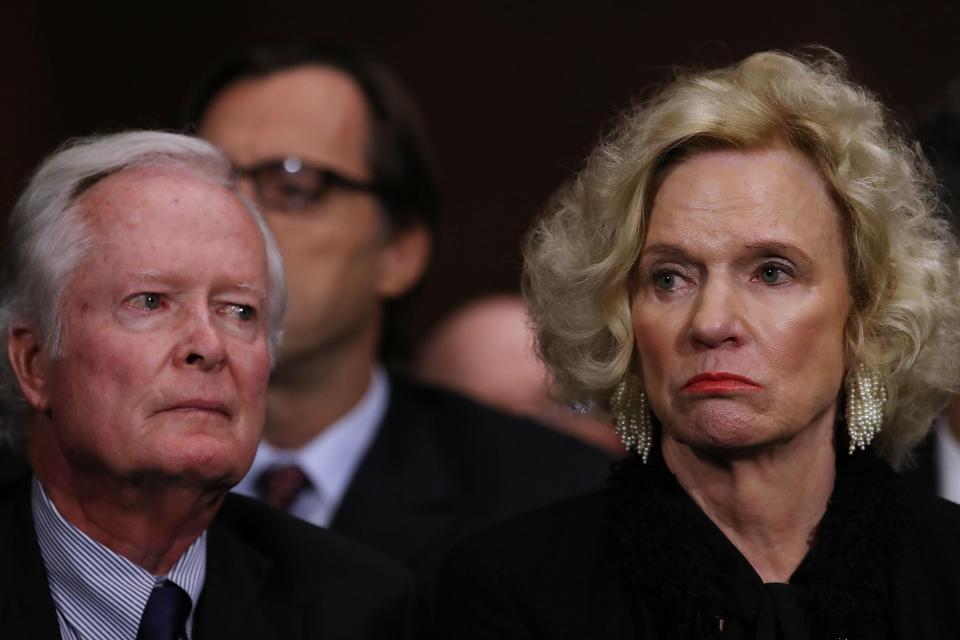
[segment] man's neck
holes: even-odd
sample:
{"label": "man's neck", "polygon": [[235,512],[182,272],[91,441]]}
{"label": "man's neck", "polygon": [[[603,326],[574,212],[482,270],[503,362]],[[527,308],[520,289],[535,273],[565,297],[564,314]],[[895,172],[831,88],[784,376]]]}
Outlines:
{"label": "man's neck", "polygon": [[359,403],[370,386],[376,355],[378,332],[372,332],[356,342],[335,350],[319,352],[280,363],[272,376],[267,397],[267,420],[263,438],[274,447],[285,449],[301,448],[340,419]]}
{"label": "man's neck", "polygon": [[668,437],[663,442],[664,459],[682,487],[740,551],[765,582],[787,582],[807,553],[811,536],[826,510],[835,479],[835,457],[832,420],[803,432],[788,442],[748,456],[724,460],[712,455],[705,455]]}
{"label": "man's neck", "polygon": [[206,488],[163,481],[135,483],[107,475],[87,471],[79,473],[44,439],[53,437],[40,432],[28,444],[28,456],[35,474],[63,518],[92,539],[121,555],[155,575],[163,575],[170,571],[183,554],[207,528],[215,516],[229,487]]}

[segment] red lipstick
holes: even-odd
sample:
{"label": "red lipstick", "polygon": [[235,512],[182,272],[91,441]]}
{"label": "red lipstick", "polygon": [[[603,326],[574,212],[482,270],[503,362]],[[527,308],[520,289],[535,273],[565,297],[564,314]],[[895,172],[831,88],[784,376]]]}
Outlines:
{"label": "red lipstick", "polygon": [[686,382],[681,391],[692,394],[719,394],[740,391],[757,391],[763,387],[749,378],[728,372],[706,372],[692,377]]}

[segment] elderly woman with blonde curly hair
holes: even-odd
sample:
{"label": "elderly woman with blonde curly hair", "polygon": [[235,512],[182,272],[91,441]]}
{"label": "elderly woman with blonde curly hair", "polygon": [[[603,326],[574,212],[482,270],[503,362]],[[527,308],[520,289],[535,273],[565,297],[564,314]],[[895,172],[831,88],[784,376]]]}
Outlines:
{"label": "elderly woman with blonde curly hair", "polygon": [[931,173],[920,153],[899,134],[874,96],[848,78],[840,56],[820,50],[795,55],[763,52],[727,68],[682,74],[626,116],[590,156],[584,169],[560,191],[529,238],[524,283],[538,334],[540,352],[566,399],[608,409],[632,454],[615,467],[608,489],[526,515],[466,543],[449,558],[441,580],[439,615],[446,638],[845,639],[852,640],[947,638],[960,634],[960,509],[932,496],[911,493],[891,469],[903,465],[960,378],[960,280],[957,245],[940,215]]}

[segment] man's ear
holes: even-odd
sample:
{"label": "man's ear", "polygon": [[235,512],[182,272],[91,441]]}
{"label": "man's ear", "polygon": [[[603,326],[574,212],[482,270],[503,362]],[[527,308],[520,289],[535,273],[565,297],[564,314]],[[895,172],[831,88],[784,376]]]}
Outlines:
{"label": "man's ear", "polygon": [[44,412],[49,411],[49,377],[51,369],[51,358],[38,333],[30,328],[22,326],[12,326],[8,338],[7,348],[9,360],[22,392],[28,403],[37,411]]}
{"label": "man's ear", "polygon": [[377,291],[383,299],[392,299],[404,295],[420,281],[426,269],[432,250],[432,238],[428,229],[423,224],[415,224],[394,233],[381,251]]}

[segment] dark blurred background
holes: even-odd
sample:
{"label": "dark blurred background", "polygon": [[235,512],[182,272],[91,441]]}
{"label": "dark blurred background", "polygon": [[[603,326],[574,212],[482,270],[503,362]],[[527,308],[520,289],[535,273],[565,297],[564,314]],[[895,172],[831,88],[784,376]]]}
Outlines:
{"label": "dark blurred background", "polygon": [[372,50],[399,73],[422,106],[440,168],[445,202],[439,250],[414,318],[414,339],[423,334],[444,312],[477,294],[516,290],[520,266],[518,245],[528,225],[550,194],[579,164],[605,124],[645,88],[670,76],[673,66],[729,63],[757,50],[821,43],[847,56],[856,76],[877,92],[907,125],[960,69],[960,2],[615,2],[606,0],[502,2],[376,2],[360,0],[297,2],[35,2],[8,0],[0,11],[0,43],[5,90],[0,121],[3,142],[0,202],[5,216],[29,172],[40,159],[68,137],[133,127],[175,128],[184,96],[204,69],[225,52],[259,41],[330,39]]}

